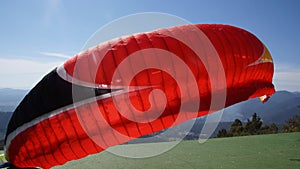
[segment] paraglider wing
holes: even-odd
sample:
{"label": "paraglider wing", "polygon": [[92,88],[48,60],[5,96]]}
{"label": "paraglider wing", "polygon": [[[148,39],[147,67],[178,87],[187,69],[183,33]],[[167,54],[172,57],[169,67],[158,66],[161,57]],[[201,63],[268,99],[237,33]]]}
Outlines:
{"label": "paraglider wing", "polygon": [[175,27],[126,36],[103,43],[88,50],[78,54],[45,76],[28,94],[16,109],[9,123],[5,140],[6,156],[7,160],[17,167],[37,167],[48,168],[103,151],[108,147],[127,142],[133,139],[171,127],[190,119],[206,115],[220,109],[248,99],[263,96],[271,96],[275,91],[272,83],[273,71],[273,63],[270,53],[260,40],[250,33],[242,29],[226,25],[183,25]]}

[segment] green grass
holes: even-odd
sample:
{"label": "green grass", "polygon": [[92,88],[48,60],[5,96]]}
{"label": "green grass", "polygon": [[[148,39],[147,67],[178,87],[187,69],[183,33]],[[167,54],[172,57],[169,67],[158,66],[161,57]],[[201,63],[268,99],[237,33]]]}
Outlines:
{"label": "green grass", "polygon": [[[175,169],[242,169],[300,169],[300,133],[289,133],[285,134],[264,135],[226,138],[211,139],[201,145],[198,141],[183,141],[169,151],[160,155],[154,157],[139,159],[120,157],[106,151],[95,155],[91,155],[83,159],[72,161],[62,166],[54,167],[54,169],[79,169],[83,168],[88,169],[96,168],[111,169],[168,169],[166,168]],[[126,150],[124,151],[131,150],[129,153],[133,150],[139,151],[142,149],[145,151],[149,151],[155,149],[160,149],[172,143],[153,143],[151,144],[119,145],[112,149]],[[150,146],[150,149],[146,149]]]}
{"label": "green grass", "polygon": [[4,157],[4,155],[2,151],[0,151],[0,164],[5,163],[3,162],[7,162],[6,161]]}
{"label": "green grass", "polygon": [[[300,169],[300,133],[289,133],[285,134],[263,135],[228,138],[211,139],[200,145],[198,141],[184,141],[169,151],[160,155],[154,157],[139,159],[120,157],[108,152],[103,152],[99,154],[89,156],[83,159],[69,162],[63,166],[55,167],[56,169],[77,168],[95,168],[128,169],[147,169],[158,168],[165,169],[169,168],[176,169],[192,169],[197,168],[202,169],[235,169],[233,168],[242,169]],[[148,146],[145,144],[137,144],[133,145],[120,145],[114,149],[134,149],[138,151],[140,149]],[[170,143],[152,143],[152,147],[159,149]]]}

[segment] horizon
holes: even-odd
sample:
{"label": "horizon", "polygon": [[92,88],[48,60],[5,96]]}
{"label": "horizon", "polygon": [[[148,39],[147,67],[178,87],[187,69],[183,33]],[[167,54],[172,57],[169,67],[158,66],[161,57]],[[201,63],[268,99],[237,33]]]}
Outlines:
{"label": "horizon", "polygon": [[0,70],[0,88],[24,89],[29,90],[33,88],[42,77],[74,55],[82,51],[83,47],[86,42],[98,29],[119,18],[129,15],[146,12],[156,12],[170,14],[184,19],[191,23],[195,24],[216,23],[233,25],[244,29],[256,35],[269,49],[273,58],[275,69],[273,81],[276,90],[286,90],[292,92],[300,92],[300,70],[298,66],[300,62],[298,58],[300,51],[300,35],[298,32],[300,29],[299,11],[300,1],[295,0],[288,3],[281,1],[266,1],[262,2],[257,0],[242,2],[235,0],[225,2],[218,0],[204,2],[193,0],[182,2],[165,1],[137,2],[125,4],[118,0],[113,2],[108,2],[88,1],[73,3],[72,1],[50,0],[38,2],[31,0],[18,2],[17,6],[13,1],[2,1],[0,8],[0,15],[3,25],[0,29],[0,61],[1,65]]}
{"label": "horizon", "polygon": [[[7,87],[1,88],[0,86],[0,90],[6,89],[9,90],[15,90],[28,91],[28,92],[32,89],[27,88],[21,89],[23,88],[11,88]],[[284,90],[276,90],[274,94],[278,92],[285,92],[296,93],[300,93],[300,91],[291,91],[283,89]]]}

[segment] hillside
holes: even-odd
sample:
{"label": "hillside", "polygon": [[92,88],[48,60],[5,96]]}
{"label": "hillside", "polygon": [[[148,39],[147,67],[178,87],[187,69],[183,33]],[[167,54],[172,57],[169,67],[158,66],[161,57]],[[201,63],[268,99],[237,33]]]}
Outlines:
{"label": "hillside", "polygon": [[[230,169],[239,168],[248,169],[292,169],[299,168],[300,164],[300,133],[289,133],[285,134],[263,135],[241,137],[225,138],[211,139],[200,145],[198,141],[184,141],[169,151],[157,156],[149,158],[136,159],[121,157],[115,155],[108,152],[104,152],[99,154],[89,156],[83,159],[69,162],[63,166],[54,167],[54,169],[96,168],[127,169],[137,169],[141,168],[145,169],[150,168],[166,169],[170,168],[183,169],[192,169],[196,168],[207,169],[217,169],[221,168]],[[144,150],[146,146],[150,151],[155,149],[157,150],[171,143],[155,143],[145,144],[123,145],[117,146],[110,149],[116,151],[122,151],[128,153],[133,153],[129,151],[131,150],[135,151]]]}

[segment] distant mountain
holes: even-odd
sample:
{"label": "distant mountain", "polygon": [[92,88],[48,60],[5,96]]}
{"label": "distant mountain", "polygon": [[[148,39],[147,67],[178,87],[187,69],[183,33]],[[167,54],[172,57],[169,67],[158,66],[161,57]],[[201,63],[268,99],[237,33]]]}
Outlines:
{"label": "distant mountain", "polygon": [[295,115],[300,115],[300,94],[299,92],[277,91],[266,103],[262,104],[259,99],[252,99],[248,101],[236,104],[236,105],[226,108],[223,113],[222,121],[232,121],[237,118],[243,121],[247,121],[248,118],[255,112],[260,116],[265,124],[275,123],[279,124],[283,123],[290,118]]}
{"label": "distant mountain", "polygon": [[[212,115],[216,115],[223,112],[222,117],[220,122],[218,122],[217,126],[210,137],[216,137],[219,130],[224,129],[229,129],[232,123],[235,119],[239,119],[244,122],[251,118],[255,111],[263,121],[263,125],[274,123],[280,128],[288,119],[295,115],[300,115],[300,92],[277,91],[265,104],[261,103],[259,99],[253,99],[233,105],[221,111],[213,113]],[[167,141],[171,139],[176,140],[176,138],[182,138],[182,134],[186,135],[186,139],[196,139],[198,138],[205,123],[206,117],[202,117],[197,119],[186,122],[173,128],[170,133],[166,136],[162,136],[152,137],[148,140],[142,140],[138,139],[131,142],[133,143],[146,142],[152,142]],[[195,123],[192,128],[189,127],[191,123]]]}
{"label": "distant mountain", "polygon": [[[214,123],[213,126],[214,124],[216,128],[210,129],[209,127],[208,132],[212,131],[211,135],[206,135],[209,134],[205,132],[201,133],[202,129],[205,124],[203,120],[204,119],[198,119],[196,120],[191,120],[182,124],[169,129],[167,133],[163,131],[158,132],[150,135],[144,136],[141,138],[130,141],[129,143],[133,144],[136,143],[146,143],[161,142],[176,141],[180,139],[188,140],[192,140],[199,139],[200,135],[205,136],[205,138],[210,137],[208,138],[213,138],[217,136],[219,130],[224,129],[229,129],[232,123],[233,122],[226,122]],[[191,128],[191,123],[194,123],[192,127]],[[212,125],[212,123],[209,123],[209,125]]]}
{"label": "distant mountain", "polygon": [[28,90],[14,89],[7,88],[4,88],[0,89],[0,111],[5,112],[9,111],[9,112],[13,111],[23,98],[28,92]]}
{"label": "distant mountain", "polygon": [[6,131],[9,120],[12,114],[12,112],[0,112],[0,140],[4,139],[4,138]]}
{"label": "distant mountain", "polygon": [[[300,115],[300,92],[277,91],[269,100],[269,101],[263,104],[257,99],[253,99],[243,102],[234,105],[227,108],[223,111],[221,122],[217,127],[215,131],[212,136],[215,136],[218,130],[224,128],[230,127],[231,122],[237,119],[246,122],[253,114],[255,111],[262,119],[264,124],[276,123],[280,125],[290,118],[294,115]],[[10,89],[0,89],[0,140],[3,134],[6,130],[6,127],[12,113],[8,113],[13,111],[22,99],[28,92],[28,90]],[[189,121],[181,125],[174,127],[173,131],[168,135],[168,138],[161,138],[164,139],[176,139],[177,136],[183,134],[187,132],[194,133],[195,135],[199,134],[204,124],[206,117],[203,118],[199,118],[193,121]],[[196,122],[191,130],[186,130],[191,122]],[[213,114],[220,113],[221,112],[217,112]]]}

